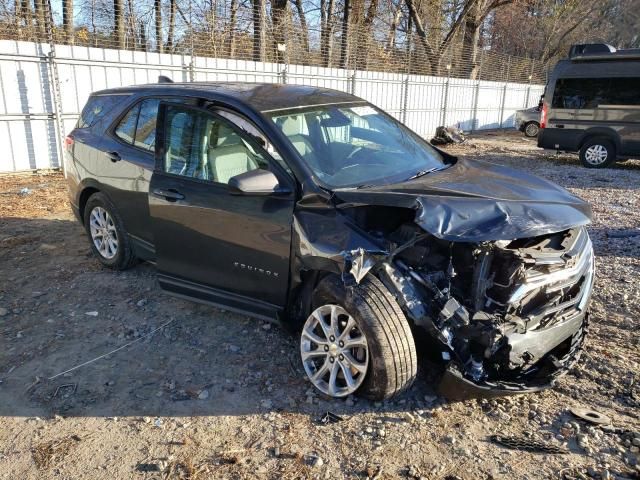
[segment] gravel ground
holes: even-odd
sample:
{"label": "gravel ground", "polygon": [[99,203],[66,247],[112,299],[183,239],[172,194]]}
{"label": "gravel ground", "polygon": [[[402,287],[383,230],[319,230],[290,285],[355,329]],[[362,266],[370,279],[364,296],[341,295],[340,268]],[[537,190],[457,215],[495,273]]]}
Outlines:
{"label": "gravel ground", "polygon": [[[0,478],[12,479],[306,478],[544,479],[553,478],[638,478],[640,438],[639,340],[640,287],[640,235],[615,239],[615,234],[640,228],[640,161],[630,161],[604,171],[583,169],[574,155],[557,156],[539,151],[533,142],[515,133],[473,136],[468,143],[448,149],[457,154],[525,169],[559,183],[591,203],[596,217],[590,231],[598,257],[591,326],[583,359],[552,391],[497,400],[473,400],[449,403],[435,395],[430,384],[436,374],[425,364],[413,389],[395,401],[379,404],[356,398],[338,401],[318,396],[305,380],[297,357],[297,341],[281,328],[221,310],[167,297],[156,286],[154,267],[144,263],[124,273],[107,270],[91,257],[86,237],[66,205],[66,188],[61,174],[0,177],[0,461]],[[568,449],[568,454],[515,451],[491,442],[494,434],[519,436]],[[614,428],[593,427],[569,414],[569,407],[592,408],[612,418]],[[323,426],[317,420],[329,409],[344,420]],[[64,371],[121,347],[126,347],[71,372]]]}

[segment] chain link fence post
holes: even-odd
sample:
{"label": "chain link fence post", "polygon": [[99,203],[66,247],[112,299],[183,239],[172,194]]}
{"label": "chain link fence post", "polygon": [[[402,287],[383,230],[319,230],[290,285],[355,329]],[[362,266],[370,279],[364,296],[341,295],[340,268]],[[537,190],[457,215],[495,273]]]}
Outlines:
{"label": "chain link fence post", "polygon": [[447,111],[449,94],[450,72],[451,68],[450,64],[447,64],[447,77],[444,86],[443,100],[442,111],[442,118],[441,125],[446,126]]}
{"label": "chain link fence post", "polygon": [[408,111],[408,103],[410,80],[412,61],[411,42],[413,34],[411,27],[410,18],[409,20],[409,32],[407,40],[408,44],[407,47],[407,54],[406,65],[407,65],[405,78],[403,82],[402,93],[401,116],[403,124],[406,124]]}
{"label": "chain link fence post", "polygon": [[503,128],[505,107],[506,105],[506,96],[508,87],[510,71],[510,62],[511,58],[509,55],[507,62],[507,66],[506,79],[505,83],[503,87],[501,104],[500,113],[500,123],[499,128],[501,129]]}
{"label": "chain link fence post", "polygon": [[477,118],[481,79],[484,55],[481,51],[480,55],[480,59],[477,77],[478,78],[475,86],[474,93],[473,111],[472,116],[471,133],[474,133],[479,122]]}
{"label": "chain link fence post", "polygon": [[47,37],[50,49],[48,55],[49,75],[51,79],[51,91],[53,98],[53,112],[52,112],[55,129],[57,133],[56,138],[56,145],[58,160],[57,167],[61,168],[66,177],[64,161],[64,150],[63,145],[65,134],[61,117],[62,111],[62,105],[61,92],[59,80],[59,74],[56,61],[56,49],[55,40],[53,32],[53,15],[50,0],[46,0],[45,4],[46,8],[45,16],[46,18],[45,24]]}

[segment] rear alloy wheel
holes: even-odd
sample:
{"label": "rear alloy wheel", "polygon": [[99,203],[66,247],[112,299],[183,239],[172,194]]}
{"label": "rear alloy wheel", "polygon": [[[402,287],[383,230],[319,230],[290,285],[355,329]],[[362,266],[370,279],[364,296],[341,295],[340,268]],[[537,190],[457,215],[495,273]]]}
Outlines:
{"label": "rear alloy wheel", "polygon": [[91,249],[103,265],[113,269],[122,270],[127,269],[137,261],[122,221],[116,209],[107,196],[100,192],[96,192],[89,198],[84,208],[84,225],[90,240]]}
{"label": "rear alloy wheel", "polygon": [[356,393],[375,400],[387,399],[408,389],[416,378],[417,364],[415,345],[409,324],[396,300],[376,277],[369,275],[357,285],[347,288],[338,276],[331,275],[324,278],[314,290],[312,300],[312,312],[303,325],[300,340],[301,357],[305,371],[312,384],[320,391],[332,397],[343,397]]}
{"label": "rear alloy wheel", "polygon": [[527,123],[524,130],[525,136],[530,137],[535,137],[538,135],[539,131],[539,127],[538,123],[534,122],[530,122],[528,123]]}
{"label": "rear alloy wheel", "polygon": [[90,222],[89,227],[91,238],[96,249],[103,258],[110,260],[116,256],[118,249],[118,237],[114,221],[108,212],[100,206],[96,206],[91,211],[89,215]]}
{"label": "rear alloy wheel", "polygon": [[583,165],[588,168],[605,168],[616,162],[616,149],[612,142],[606,139],[600,138],[596,138],[587,141],[582,147],[580,151],[580,158]]}

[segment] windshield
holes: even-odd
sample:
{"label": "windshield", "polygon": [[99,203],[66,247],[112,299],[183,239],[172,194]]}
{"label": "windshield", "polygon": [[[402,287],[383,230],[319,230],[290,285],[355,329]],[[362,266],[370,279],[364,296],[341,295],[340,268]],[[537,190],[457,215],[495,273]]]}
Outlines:
{"label": "windshield", "polygon": [[270,116],[319,179],[331,188],[352,187],[395,183],[419,176],[445,167],[445,162],[441,155],[426,142],[388,115],[368,104],[354,105],[329,105],[312,107],[303,110],[271,112]]}

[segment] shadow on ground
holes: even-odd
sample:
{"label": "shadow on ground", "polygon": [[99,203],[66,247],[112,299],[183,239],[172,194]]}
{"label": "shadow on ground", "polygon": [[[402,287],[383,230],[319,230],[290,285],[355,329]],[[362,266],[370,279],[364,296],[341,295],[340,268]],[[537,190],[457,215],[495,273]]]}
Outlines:
{"label": "shadow on ground", "polygon": [[[301,411],[316,414],[329,410],[340,413],[347,407],[344,400],[324,399],[315,395],[301,368],[297,340],[283,328],[219,309],[169,297],[158,288],[153,265],[140,264],[128,271],[118,272],[103,268],[91,255],[83,229],[73,220],[0,219],[0,260],[3,272],[0,288],[0,306],[8,311],[0,319],[0,416],[100,416],[107,417],[138,416],[239,415],[272,411]],[[407,394],[382,408],[401,411],[422,401],[433,375],[420,375],[416,386]],[[362,398],[356,405],[365,410],[375,406]],[[69,372],[65,372],[86,362],[90,363]],[[120,351],[102,356],[124,346]]]}

